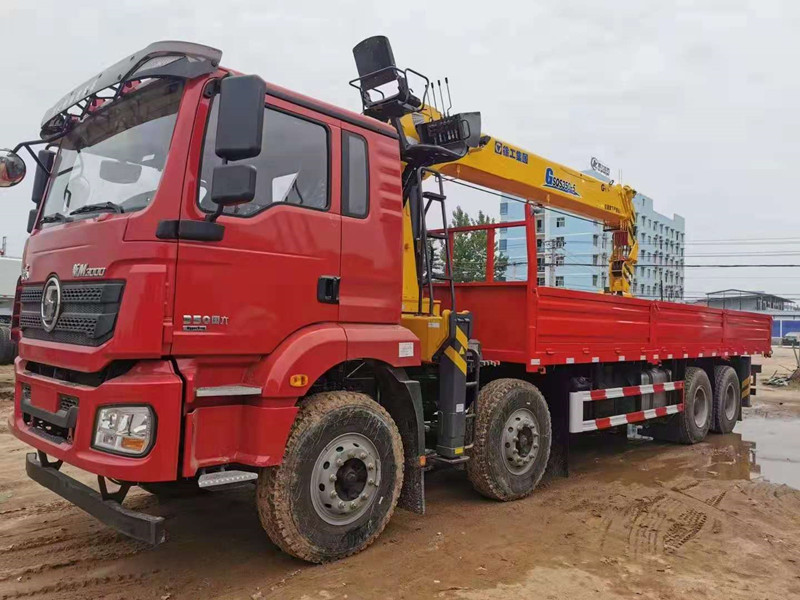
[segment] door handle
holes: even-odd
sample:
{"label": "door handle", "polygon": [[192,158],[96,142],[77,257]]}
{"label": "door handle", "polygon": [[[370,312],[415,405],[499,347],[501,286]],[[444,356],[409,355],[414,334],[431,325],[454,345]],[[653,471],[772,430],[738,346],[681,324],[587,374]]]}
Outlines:
{"label": "door handle", "polygon": [[317,292],[317,300],[322,303],[335,304],[339,304],[339,293],[340,277],[336,276],[322,276],[318,279]]}

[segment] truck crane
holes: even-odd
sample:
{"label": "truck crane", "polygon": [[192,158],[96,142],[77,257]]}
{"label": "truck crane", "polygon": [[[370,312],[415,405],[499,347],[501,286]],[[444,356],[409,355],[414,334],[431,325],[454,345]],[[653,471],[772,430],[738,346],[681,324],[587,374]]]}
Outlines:
{"label": "truck crane", "polygon": [[[424,473],[433,468],[462,468],[478,493],[501,502],[531,495],[546,470],[566,475],[571,436],[640,423],[652,437],[688,444],[731,431],[753,392],[752,354],[770,352],[770,316],[640,299],[629,296],[636,246],[632,189],[591,178],[481,133],[480,114],[439,111],[410,90],[408,69],[398,69],[386,37],[363,40],[354,49],[363,114],[349,111],[221,66],[221,50],[190,42],[157,42],[125,58],[73,89],[43,115],[39,138],[0,152],[0,187],[16,186],[26,175],[25,150],[35,165],[27,239],[10,323],[18,348],[11,432],[35,450],[24,458],[28,476],[125,535],[157,545],[166,539],[165,518],[132,510],[123,503],[134,485],[157,495],[255,484],[259,520],[268,537],[286,552],[313,563],[334,560],[364,550],[378,537],[397,507],[425,513]],[[495,280],[493,237],[500,226],[524,228],[528,266],[537,264],[535,205],[556,206],[602,221],[615,235],[607,295],[539,286],[535,273],[520,281]],[[447,227],[443,178],[456,177],[517,195],[528,203],[523,220],[465,228]],[[455,282],[452,243],[463,230],[486,232],[486,268],[482,281]],[[98,476],[96,490],[62,472],[64,462]],[[425,218],[432,208],[442,212],[443,228],[429,230]],[[430,251],[436,242],[444,245],[443,261]]]}

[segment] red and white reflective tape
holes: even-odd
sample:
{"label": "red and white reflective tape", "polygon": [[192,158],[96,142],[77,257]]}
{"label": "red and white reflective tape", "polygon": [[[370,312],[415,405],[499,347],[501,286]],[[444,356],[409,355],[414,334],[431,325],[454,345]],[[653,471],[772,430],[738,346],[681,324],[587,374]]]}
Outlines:
{"label": "red and white reflective tape", "polygon": [[613,388],[578,392],[573,392],[570,397],[575,396],[583,401],[603,400],[607,399],[630,396],[635,396],[683,389],[684,383],[683,381],[670,382]]}
{"label": "red and white reflective tape", "polygon": [[575,392],[570,392],[570,433],[577,433],[602,429],[668,415],[683,411],[683,403],[676,404],[640,411],[584,421],[583,416],[583,406],[585,402],[589,402],[623,397],[636,396],[675,391],[682,391],[684,387],[684,381],[670,382]]}
{"label": "red and white reflective tape", "polygon": [[582,421],[582,428],[579,432],[583,432],[603,429],[630,423],[640,422],[648,419],[665,416],[671,414],[682,412],[684,408],[684,403],[672,405],[641,411],[592,420],[586,421]]}

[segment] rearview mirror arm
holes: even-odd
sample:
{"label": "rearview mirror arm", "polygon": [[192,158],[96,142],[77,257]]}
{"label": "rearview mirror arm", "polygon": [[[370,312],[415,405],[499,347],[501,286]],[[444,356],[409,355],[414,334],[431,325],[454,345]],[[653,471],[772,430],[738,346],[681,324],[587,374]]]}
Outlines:
{"label": "rearview mirror arm", "polygon": [[39,168],[41,168],[49,177],[51,174],[50,170],[45,167],[43,163],[39,160],[38,156],[33,152],[32,147],[36,145],[47,144],[53,141],[53,138],[49,138],[44,140],[35,140],[17,143],[13,150],[14,154],[18,154],[21,148],[25,148],[29,153]]}

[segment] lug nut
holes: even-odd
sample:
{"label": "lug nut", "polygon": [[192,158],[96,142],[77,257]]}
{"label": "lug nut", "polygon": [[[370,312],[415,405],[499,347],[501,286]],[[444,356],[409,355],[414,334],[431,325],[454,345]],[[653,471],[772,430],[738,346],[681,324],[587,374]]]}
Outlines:
{"label": "lug nut", "polygon": [[358,503],[357,501],[353,501],[350,506],[352,510],[353,509],[356,509],[358,507]]}
{"label": "lug nut", "polygon": [[337,479],[336,475],[335,474],[331,474],[329,478],[330,483],[331,482],[335,482]]}
{"label": "lug nut", "polygon": [[338,503],[338,507],[341,509],[344,509],[345,507],[345,502],[341,501]]}
{"label": "lug nut", "polygon": [[376,484],[374,479],[369,479],[368,484],[373,486],[377,485]]}
{"label": "lug nut", "polygon": [[367,493],[362,493],[361,497],[360,495],[361,500],[362,500],[366,501],[369,497]]}
{"label": "lug nut", "polygon": [[361,452],[359,456],[359,458],[363,460],[366,459],[367,455],[366,452]]}
{"label": "lug nut", "polygon": [[336,461],[336,465],[340,467],[343,465],[343,460],[341,459],[337,459]]}
{"label": "lug nut", "polygon": [[337,494],[335,490],[332,490],[330,493],[330,497],[332,498],[336,498],[337,496]]}
{"label": "lug nut", "polygon": [[367,467],[369,471],[370,470],[374,470],[375,467],[373,463],[368,463]]}

